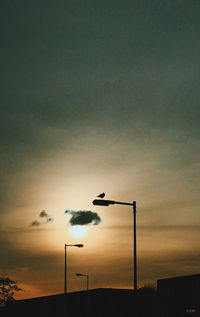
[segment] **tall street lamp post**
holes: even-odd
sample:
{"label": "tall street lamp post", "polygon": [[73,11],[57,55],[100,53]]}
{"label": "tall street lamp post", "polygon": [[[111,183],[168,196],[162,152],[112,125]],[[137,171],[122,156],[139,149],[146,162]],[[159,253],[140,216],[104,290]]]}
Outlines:
{"label": "tall street lamp post", "polygon": [[86,289],[88,290],[89,288],[89,275],[84,274],[80,273],[76,273],[76,276],[81,276],[86,277],[87,287]]}
{"label": "tall street lamp post", "polygon": [[64,294],[67,294],[67,247],[76,247],[81,248],[85,245],[81,244],[65,244],[65,261],[64,276]]}
{"label": "tall street lamp post", "polygon": [[113,204],[126,205],[133,206],[133,254],[134,272],[134,286],[133,284],[134,290],[137,290],[137,257],[136,240],[136,201],[134,201],[131,203],[114,201],[112,200],[96,199],[93,201],[93,205],[104,206],[115,205]]}

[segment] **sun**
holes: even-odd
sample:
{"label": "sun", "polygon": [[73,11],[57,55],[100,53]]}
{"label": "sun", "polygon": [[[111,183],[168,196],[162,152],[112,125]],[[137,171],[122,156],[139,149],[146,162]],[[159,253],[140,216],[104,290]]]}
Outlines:
{"label": "sun", "polygon": [[72,237],[77,238],[83,237],[87,234],[87,230],[86,227],[79,225],[75,225],[73,226],[69,229],[69,233]]}

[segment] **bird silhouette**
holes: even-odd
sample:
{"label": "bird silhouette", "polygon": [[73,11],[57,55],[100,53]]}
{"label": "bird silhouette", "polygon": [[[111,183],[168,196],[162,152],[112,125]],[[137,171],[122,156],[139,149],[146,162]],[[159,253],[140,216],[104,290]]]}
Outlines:
{"label": "bird silhouette", "polygon": [[105,197],[105,193],[102,193],[100,194],[96,197],[103,198]]}

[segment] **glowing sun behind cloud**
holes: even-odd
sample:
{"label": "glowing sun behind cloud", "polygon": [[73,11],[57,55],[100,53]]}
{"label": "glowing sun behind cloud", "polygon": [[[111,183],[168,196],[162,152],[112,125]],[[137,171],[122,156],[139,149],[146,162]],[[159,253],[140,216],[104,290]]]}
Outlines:
{"label": "glowing sun behind cloud", "polygon": [[72,226],[69,230],[69,234],[73,237],[76,238],[83,237],[87,234],[87,230],[86,227],[79,225],[74,225],[76,226]]}

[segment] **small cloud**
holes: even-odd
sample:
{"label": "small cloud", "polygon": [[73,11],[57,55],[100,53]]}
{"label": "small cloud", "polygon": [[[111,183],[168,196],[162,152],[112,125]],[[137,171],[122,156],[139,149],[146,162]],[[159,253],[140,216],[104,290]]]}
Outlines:
{"label": "small cloud", "polygon": [[48,223],[53,221],[53,218],[49,216],[47,212],[44,210],[42,210],[39,215],[41,218],[46,218],[46,223]]}
{"label": "small cloud", "polygon": [[31,226],[35,227],[38,226],[46,224],[53,221],[55,219],[51,217],[50,217],[46,211],[44,210],[43,210],[39,213],[39,217],[44,219],[46,221],[44,222],[40,222],[36,220],[31,223]]}
{"label": "small cloud", "polygon": [[31,226],[36,227],[36,226],[40,226],[40,222],[36,220],[32,222],[31,225]]}
{"label": "small cloud", "polygon": [[47,222],[51,222],[55,219],[48,216],[47,221]]}
{"label": "small cloud", "polygon": [[48,215],[46,211],[44,210],[42,210],[39,215],[39,216],[43,218],[44,217],[48,217]]}
{"label": "small cloud", "polygon": [[65,213],[71,215],[70,221],[69,221],[72,226],[77,225],[86,225],[88,224],[97,225],[101,222],[101,218],[100,217],[96,212],[88,211],[80,211],[66,210]]}

